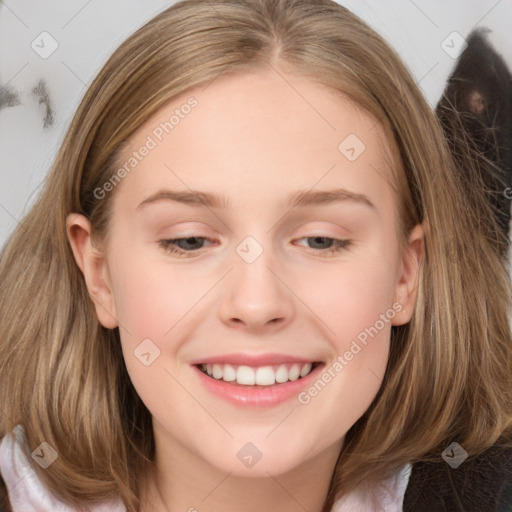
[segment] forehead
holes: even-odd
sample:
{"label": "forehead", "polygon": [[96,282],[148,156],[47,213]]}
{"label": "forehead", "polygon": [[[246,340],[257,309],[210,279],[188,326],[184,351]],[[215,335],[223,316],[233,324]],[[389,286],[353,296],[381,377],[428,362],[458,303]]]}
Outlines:
{"label": "forehead", "polygon": [[206,86],[198,87],[178,96],[160,109],[131,136],[118,159],[118,166],[125,165],[135,152],[147,147],[144,158],[139,156],[133,170],[120,186],[133,194],[151,194],[158,185],[171,188],[222,191],[224,196],[245,199],[264,189],[275,193],[313,187],[322,189],[343,186],[355,190],[364,186],[367,192],[389,202],[394,200],[382,187],[390,185],[392,159],[388,143],[378,122],[346,97],[308,78],[269,70],[221,76]]}

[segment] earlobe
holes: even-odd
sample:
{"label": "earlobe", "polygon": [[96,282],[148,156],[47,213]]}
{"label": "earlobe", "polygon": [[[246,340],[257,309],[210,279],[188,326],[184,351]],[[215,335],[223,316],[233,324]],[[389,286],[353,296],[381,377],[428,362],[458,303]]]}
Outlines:
{"label": "earlobe", "polygon": [[395,295],[394,299],[396,303],[400,304],[401,308],[392,321],[392,325],[402,325],[408,323],[412,316],[416,304],[419,279],[419,274],[422,260],[424,256],[425,242],[425,234],[423,226],[418,223],[412,230],[409,236],[407,248],[402,256],[401,273],[395,291]]}
{"label": "earlobe", "polygon": [[118,326],[117,316],[111,284],[105,257],[94,245],[91,236],[91,227],[90,222],[84,215],[73,213],[67,216],[66,222],[67,234],[73,253],[75,260],[83,275],[87,288],[95,306],[97,316],[99,321],[104,327],[112,329]]}

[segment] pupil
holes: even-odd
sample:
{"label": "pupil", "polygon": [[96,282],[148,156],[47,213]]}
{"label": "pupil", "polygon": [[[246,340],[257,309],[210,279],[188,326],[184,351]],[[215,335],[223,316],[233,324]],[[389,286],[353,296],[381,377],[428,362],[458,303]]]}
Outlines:
{"label": "pupil", "polygon": [[316,236],[318,237],[313,237],[314,243],[320,243],[320,246],[322,243],[322,239],[324,242],[328,239],[325,237],[320,237]]}
{"label": "pupil", "polygon": [[[201,239],[197,237],[188,237],[182,240],[187,244],[197,245],[199,242],[196,241],[199,241]],[[194,244],[194,242],[195,240],[196,242],[196,244]]]}

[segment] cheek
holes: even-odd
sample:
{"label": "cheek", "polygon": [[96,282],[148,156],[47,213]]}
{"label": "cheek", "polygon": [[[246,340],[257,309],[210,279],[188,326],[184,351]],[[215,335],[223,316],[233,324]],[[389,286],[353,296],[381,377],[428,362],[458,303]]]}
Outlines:
{"label": "cheek", "polygon": [[[307,292],[307,304],[316,314],[325,328],[325,334],[330,341],[334,352],[332,360],[328,362],[324,373],[316,388],[321,390],[324,384],[331,389],[332,393],[322,393],[319,404],[324,401],[325,410],[343,408],[345,416],[350,411],[351,421],[357,419],[369,405],[378,390],[386,368],[388,359],[391,322],[397,312],[393,307],[393,296],[396,277],[388,260],[376,257],[369,259],[352,260],[350,264],[331,267],[331,271],[321,275],[317,275],[304,282],[303,294]],[[313,396],[317,391],[311,389]],[[305,396],[303,400],[307,401],[309,397]]]}
{"label": "cheek", "polygon": [[396,313],[392,306],[394,283],[388,268],[377,264],[358,276],[352,276],[346,283],[347,295],[343,297],[344,309],[337,327],[342,336],[337,337],[337,353],[343,356],[346,372],[352,376],[352,383],[359,383],[363,394],[377,390],[386,368],[388,357],[391,322]]}
{"label": "cheek", "polygon": [[383,262],[374,261],[349,262],[345,265],[333,266],[322,273],[318,273],[301,279],[302,294],[304,301],[328,329],[331,338],[335,338],[343,344],[343,340],[355,338],[364,329],[373,325],[379,320],[381,314],[385,314],[391,308],[395,289],[395,281],[391,266]]}
{"label": "cheek", "polygon": [[180,321],[190,308],[188,299],[184,296],[184,291],[192,292],[182,273],[175,270],[171,272],[160,265],[151,264],[143,258],[143,254],[131,253],[129,260],[126,256],[116,259],[119,263],[111,273],[123,355],[129,376],[141,399],[152,413],[156,411],[167,410],[169,396],[180,391],[167,371],[175,372],[169,364],[169,356],[174,357],[179,347],[179,340],[172,335],[179,329],[172,330],[176,324],[181,327]]}
{"label": "cheek", "polygon": [[163,382],[156,382],[162,379],[169,385],[169,376],[163,370],[182,371],[175,367],[180,348],[188,339],[188,335],[197,325],[197,317],[205,306],[204,295],[218,279],[217,274],[206,277],[184,269],[185,265],[169,264],[144,250],[139,251],[132,251],[129,258],[120,251],[112,251],[112,260],[120,263],[111,266],[112,284],[123,352],[127,369],[141,397],[146,398],[151,391],[152,386],[158,390]]}
{"label": "cheek", "polygon": [[313,410],[317,423],[323,425],[323,433],[326,441],[336,439],[341,433],[345,433],[366,411],[379,391],[388,362],[390,341],[391,321],[395,314],[392,304],[392,295],[393,283],[383,267],[378,266],[361,268],[361,273],[349,272],[330,276],[329,284],[315,289],[309,297],[312,304],[311,308],[320,311],[321,320],[329,327],[326,331],[333,349],[333,355],[316,381],[297,398],[304,407],[304,415],[311,415]]}
{"label": "cheek", "polygon": [[132,254],[130,258],[118,259],[119,263],[112,273],[112,283],[114,291],[114,299],[119,322],[133,338],[145,337],[158,339],[162,339],[187,312],[197,295],[191,274],[180,269],[179,265],[173,267],[157,262],[153,262],[142,254]]}
{"label": "cheek", "polygon": [[169,294],[165,292],[165,287],[160,283],[155,282],[144,270],[128,273],[124,276],[120,275],[114,285],[114,297],[120,329],[132,337],[134,342],[140,338],[160,338],[164,332],[171,328],[170,319],[165,316],[165,309],[168,313],[172,312]]}

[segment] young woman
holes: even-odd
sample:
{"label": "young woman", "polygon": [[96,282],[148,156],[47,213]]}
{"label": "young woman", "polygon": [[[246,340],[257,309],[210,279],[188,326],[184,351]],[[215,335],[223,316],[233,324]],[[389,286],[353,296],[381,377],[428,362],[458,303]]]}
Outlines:
{"label": "young woman", "polygon": [[[245,511],[290,511],[401,510],[411,470],[417,462],[444,460],[453,471],[493,446],[512,447],[512,348],[509,323],[510,287],[504,261],[496,247],[501,235],[478,181],[478,168],[464,177],[458,172],[439,122],[396,54],[373,30],[341,6],[328,0],[185,0],[157,15],[122,44],[96,77],[79,106],[40,197],[6,245],[0,263],[0,405],[1,469],[12,510]],[[473,178],[476,192],[469,198],[460,182]]]}

